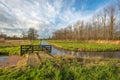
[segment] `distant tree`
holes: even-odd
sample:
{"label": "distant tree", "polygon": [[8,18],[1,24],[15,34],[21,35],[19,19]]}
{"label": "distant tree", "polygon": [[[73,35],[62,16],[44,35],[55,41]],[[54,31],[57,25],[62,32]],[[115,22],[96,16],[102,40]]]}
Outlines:
{"label": "distant tree", "polygon": [[29,28],[28,33],[28,39],[32,41],[32,42],[37,39],[39,35],[38,35],[36,30],[33,28]]}
{"label": "distant tree", "polygon": [[[120,19],[120,18],[120,14],[119,17],[116,17],[116,10],[119,14],[120,10],[120,0],[118,0],[118,7],[115,6],[117,5],[109,5],[105,7],[101,10],[93,15],[94,16],[90,19],[91,20],[87,22],[85,21],[77,21],[76,23],[72,24],[72,27],[68,26],[65,28],[58,30],[53,33],[53,38],[56,39],[72,40],[107,40],[120,39],[120,38],[117,37],[118,31],[117,27],[116,29],[117,25],[120,31],[119,21],[120,21],[120,20],[118,21],[116,23],[116,20]],[[117,31],[117,35],[116,33]]]}
{"label": "distant tree", "polygon": [[0,33],[0,39],[1,37],[6,38],[7,36],[7,35],[1,32]]}
{"label": "distant tree", "polygon": [[22,39],[28,39],[28,35],[24,32],[22,32]]}
{"label": "distant tree", "polygon": [[115,7],[114,6],[110,6],[109,8],[108,6],[108,11],[110,23],[109,26],[109,33],[110,37],[108,38],[113,39],[114,32],[114,28],[115,18]]}
{"label": "distant tree", "polygon": [[106,8],[104,8],[102,17],[103,29],[103,39],[106,39],[106,33],[107,35],[106,28],[106,22],[107,12]]}
{"label": "distant tree", "polygon": [[[120,13],[120,5],[120,0],[118,0],[118,4],[119,12],[117,13]],[[119,23],[118,21],[119,25],[119,31],[120,29],[120,14],[119,15]]]}
{"label": "distant tree", "polygon": [[120,11],[120,0],[118,0],[118,5]]}

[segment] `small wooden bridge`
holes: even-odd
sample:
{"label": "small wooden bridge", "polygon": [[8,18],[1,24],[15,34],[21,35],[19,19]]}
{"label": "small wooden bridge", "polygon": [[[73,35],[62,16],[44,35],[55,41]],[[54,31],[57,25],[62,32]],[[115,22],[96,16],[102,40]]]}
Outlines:
{"label": "small wooden bridge", "polygon": [[32,53],[40,51],[45,51],[51,53],[52,46],[50,45],[21,45],[20,53],[22,53],[19,55],[22,55],[26,53]]}

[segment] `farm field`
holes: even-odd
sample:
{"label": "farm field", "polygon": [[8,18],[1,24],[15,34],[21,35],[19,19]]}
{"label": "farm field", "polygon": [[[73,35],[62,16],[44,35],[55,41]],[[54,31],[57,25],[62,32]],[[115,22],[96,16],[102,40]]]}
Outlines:
{"label": "farm field", "polygon": [[3,80],[22,80],[20,79],[25,80],[87,80],[85,79],[90,80],[120,80],[120,62],[119,64],[120,60],[118,59],[109,59],[91,58],[79,59],[75,57],[67,55],[61,56],[55,55],[54,58],[49,58],[43,59],[43,56],[41,62],[43,63],[38,66],[39,67],[30,67],[30,66],[18,68],[8,68],[0,69],[0,79]]}
{"label": "farm field", "polygon": [[[4,42],[1,42],[0,45],[0,55],[20,55],[20,45],[30,45],[31,43],[30,41],[26,40],[8,40]],[[37,45],[40,44],[40,40],[37,40],[32,43],[34,45],[37,44]]]}
{"label": "farm field", "polygon": [[97,52],[112,51],[120,51],[120,44],[116,44],[104,43],[90,42],[86,42],[82,41],[80,42],[76,41],[72,41],[58,40],[47,40],[48,44],[49,42],[50,44],[55,46],[56,47],[67,50],[78,51],[87,52],[85,51],[90,52]]}

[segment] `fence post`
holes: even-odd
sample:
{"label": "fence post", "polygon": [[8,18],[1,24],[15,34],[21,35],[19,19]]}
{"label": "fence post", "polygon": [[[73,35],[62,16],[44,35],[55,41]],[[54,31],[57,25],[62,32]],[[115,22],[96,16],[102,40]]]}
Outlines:
{"label": "fence post", "polygon": [[52,50],[52,46],[50,44],[50,54]]}
{"label": "fence post", "polygon": [[33,45],[31,45],[32,49],[32,54],[33,52]]}
{"label": "fence post", "polygon": [[22,56],[22,44],[20,47],[20,56]]}
{"label": "fence post", "polygon": [[[41,50],[42,51],[46,50],[44,51],[48,51],[51,52],[52,50],[52,46],[51,45],[21,45],[20,48],[20,53],[21,57],[25,52],[27,53],[28,52],[33,53],[35,51],[40,51]],[[38,50],[36,47],[38,46]],[[39,48],[39,46],[40,46],[40,47]]]}

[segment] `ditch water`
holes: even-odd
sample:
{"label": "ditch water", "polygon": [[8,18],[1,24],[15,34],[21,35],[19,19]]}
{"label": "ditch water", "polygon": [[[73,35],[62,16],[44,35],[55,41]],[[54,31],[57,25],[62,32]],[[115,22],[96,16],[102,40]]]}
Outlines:
{"label": "ditch water", "polygon": [[[88,58],[92,58],[96,57],[101,58],[116,58],[120,59],[120,51],[110,52],[79,52],[66,50],[57,48],[53,46],[52,45],[52,49],[51,53],[52,55],[59,54],[59,55],[68,54],[82,58],[87,57]],[[44,41],[43,42],[42,40],[41,45],[50,45],[50,44]]]}
{"label": "ditch water", "polygon": [[[95,57],[102,58],[116,58],[120,59],[120,51],[110,52],[79,52],[66,50],[57,48],[53,46],[52,45],[52,49],[51,54],[54,55],[56,54],[61,55],[68,54],[82,58],[86,57],[89,58],[95,58],[93,57],[97,58]],[[0,62],[4,62],[8,60],[9,56],[0,56]],[[44,41],[43,42],[42,40],[41,45],[50,45],[50,44]]]}
{"label": "ditch water", "polygon": [[4,62],[8,60],[8,56],[0,56],[0,62]]}

